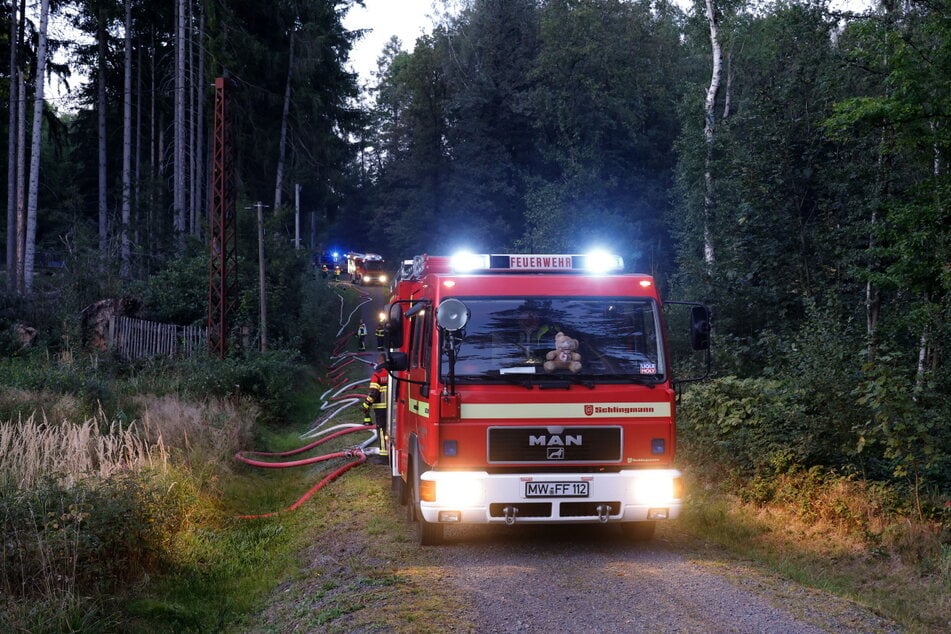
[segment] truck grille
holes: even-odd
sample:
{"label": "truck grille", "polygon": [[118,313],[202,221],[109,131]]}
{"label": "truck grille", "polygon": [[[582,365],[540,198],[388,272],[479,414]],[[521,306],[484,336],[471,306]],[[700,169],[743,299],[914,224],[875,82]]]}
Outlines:
{"label": "truck grille", "polygon": [[621,462],[622,437],[621,428],[617,426],[595,427],[489,427],[488,434],[488,462],[493,464],[508,463],[542,463],[553,466],[568,462]]}

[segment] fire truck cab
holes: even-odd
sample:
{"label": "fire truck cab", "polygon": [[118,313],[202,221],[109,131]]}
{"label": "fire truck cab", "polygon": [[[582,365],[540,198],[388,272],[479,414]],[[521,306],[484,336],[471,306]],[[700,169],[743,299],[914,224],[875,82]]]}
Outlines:
{"label": "fire truck cab", "polygon": [[351,252],[347,254],[347,271],[350,276],[351,280],[354,284],[363,285],[373,284],[386,285],[389,278],[388,278],[385,267],[385,262],[382,256],[372,253],[359,253]]}
{"label": "fire truck cab", "polygon": [[[454,257],[416,256],[411,272],[397,283],[387,311],[388,365],[392,379],[389,395],[388,442],[394,488],[410,519],[419,522],[420,543],[427,545],[442,543],[446,524],[617,523],[633,539],[650,539],[657,521],[678,517],[683,495],[681,474],[673,467],[675,447],[675,398],[662,304],[651,276],[623,273],[623,261],[618,256],[582,255],[466,254]],[[694,349],[708,349],[709,315],[704,306],[692,303],[692,342]]]}

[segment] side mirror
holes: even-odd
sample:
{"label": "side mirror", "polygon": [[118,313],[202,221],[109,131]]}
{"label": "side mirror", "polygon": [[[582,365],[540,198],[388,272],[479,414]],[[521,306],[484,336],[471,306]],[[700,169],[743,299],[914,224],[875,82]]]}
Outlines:
{"label": "side mirror", "polygon": [[450,332],[455,332],[464,328],[468,321],[470,313],[466,305],[458,299],[450,298],[442,302],[438,307],[436,311],[436,320],[438,325],[442,328]]}
{"label": "side mirror", "polygon": [[409,365],[408,360],[408,356],[406,353],[397,351],[391,351],[388,356],[387,367],[387,371],[404,371],[408,369]]}
{"label": "side mirror", "polygon": [[397,303],[392,303],[388,309],[388,318],[386,324],[386,335],[389,348],[400,348],[403,343],[403,314],[401,306]]}
{"label": "side mirror", "polygon": [[709,349],[710,343],[710,332],[711,328],[709,312],[705,306],[694,306],[691,311],[690,337],[693,350],[705,350]]}

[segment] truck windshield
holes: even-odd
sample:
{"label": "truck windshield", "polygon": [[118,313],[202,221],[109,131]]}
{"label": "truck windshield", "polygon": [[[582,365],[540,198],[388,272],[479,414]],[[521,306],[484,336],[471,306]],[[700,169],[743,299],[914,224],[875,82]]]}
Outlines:
{"label": "truck windshield", "polygon": [[[541,298],[462,298],[471,313],[464,329],[452,337],[456,344],[455,378],[462,382],[505,380],[510,381],[529,375],[581,376],[594,379],[628,381],[635,377],[650,382],[663,380],[665,371],[660,323],[656,302],[650,299],[612,298],[545,297]],[[441,366],[442,376],[448,375],[448,341],[444,339]]]}
{"label": "truck windshield", "polygon": [[384,270],[385,264],[382,260],[366,260],[365,263],[365,269],[368,271],[380,271]]}

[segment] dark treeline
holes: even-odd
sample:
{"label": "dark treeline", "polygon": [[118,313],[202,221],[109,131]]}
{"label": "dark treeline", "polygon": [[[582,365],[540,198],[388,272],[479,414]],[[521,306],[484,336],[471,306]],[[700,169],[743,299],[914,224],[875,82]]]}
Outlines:
{"label": "dark treeline", "polygon": [[[252,218],[243,208],[258,200],[269,206],[270,252],[286,252],[293,234],[294,185],[300,184],[305,246],[315,251],[331,244],[383,253],[391,260],[463,247],[488,251],[581,251],[596,245],[621,253],[631,268],[655,274],[670,298],[708,300],[716,312],[717,372],[728,379],[692,392],[694,431],[711,438],[729,429],[746,431],[710,448],[744,458],[753,471],[819,465],[908,483],[916,492],[948,490],[951,479],[951,376],[947,360],[951,279],[951,185],[947,163],[951,149],[951,4],[946,0],[886,1],[863,16],[832,12],[825,2],[698,2],[688,13],[663,0],[469,0],[405,53],[395,40],[383,51],[376,77],[360,102],[357,78],[343,69],[357,34],[341,26],[352,0],[186,2],[88,1],[53,4],[53,13],[69,8],[89,45],[50,40],[50,50],[71,50],[69,66],[88,75],[78,112],[64,116],[48,105],[35,213],[35,248],[88,264],[71,270],[99,295],[147,279],[205,248],[213,78],[226,74],[234,81],[242,253],[254,253]],[[29,176],[30,134],[14,134],[32,119],[38,25],[28,18],[18,30],[12,1],[3,20],[3,118],[12,149],[0,160],[14,181]],[[18,218],[33,211],[10,194],[6,239],[9,293],[22,296],[15,239]],[[9,93],[21,74],[25,93]]]}

